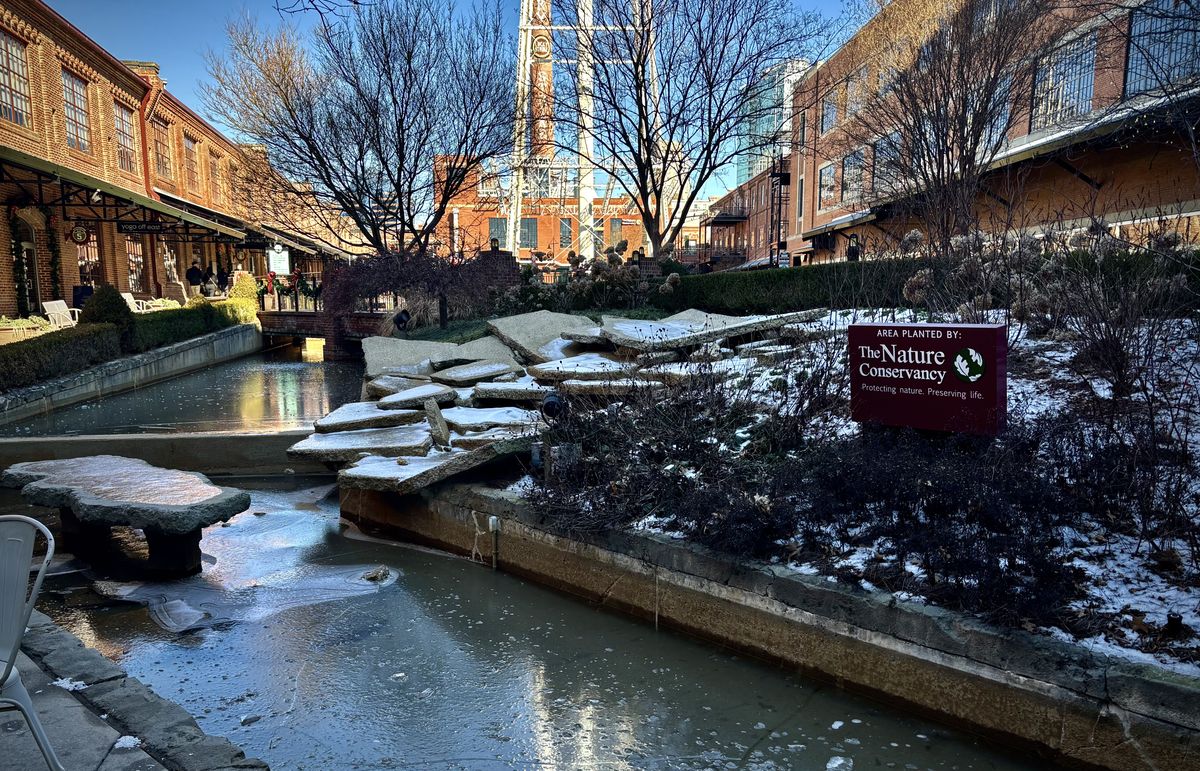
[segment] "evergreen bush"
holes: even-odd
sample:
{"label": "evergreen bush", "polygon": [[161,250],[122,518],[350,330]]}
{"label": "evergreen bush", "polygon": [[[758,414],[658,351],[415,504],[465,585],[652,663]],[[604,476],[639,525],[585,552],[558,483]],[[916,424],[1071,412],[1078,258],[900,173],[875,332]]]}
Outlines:
{"label": "evergreen bush", "polygon": [[921,269],[940,269],[939,264],[923,259],[882,259],[866,261],[822,264],[798,268],[727,272],[682,276],[680,283],[669,292],[656,293],[652,301],[663,308],[674,311],[694,308],[710,312],[733,314],[777,313],[825,307],[837,308],[856,307],[900,307],[909,305],[903,294],[905,283]]}
{"label": "evergreen bush", "polygon": [[247,273],[239,273],[228,293],[228,297],[232,300],[236,299],[252,301],[256,304],[259,298],[259,291],[257,283],[254,278]]}
{"label": "evergreen bush", "polygon": [[121,356],[120,332],[115,325],[103,323],[90,323],[41,335],[36,337],[0,346],[0,393],[54,378],[67,375]]}
{"label": "evergreen bush", "polygon": [[116,287],[106,284],[97,287],[92,295],[85,303],[81,311],[79,319],[79,324],[92,324],[101,323],[114,325],[121,333],[123,337],[128,334],[134,323],[134,314]]}

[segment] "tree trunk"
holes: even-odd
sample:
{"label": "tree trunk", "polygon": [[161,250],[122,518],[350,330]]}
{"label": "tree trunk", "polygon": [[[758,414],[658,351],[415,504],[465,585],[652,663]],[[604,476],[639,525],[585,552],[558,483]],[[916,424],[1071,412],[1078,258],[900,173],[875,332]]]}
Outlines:
{"label": "tree trunk", "polygon": [[439,314],[439,325],[441,329],[446,329],[448,326],[448,301],[447,296],[444,292],[438,294]]}

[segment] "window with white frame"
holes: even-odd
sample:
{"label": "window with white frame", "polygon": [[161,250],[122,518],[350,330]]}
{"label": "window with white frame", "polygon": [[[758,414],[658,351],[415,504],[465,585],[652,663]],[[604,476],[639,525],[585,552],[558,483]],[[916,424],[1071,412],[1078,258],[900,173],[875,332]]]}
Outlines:
{"label": "window with white frame", "polygon": [[21,126],[28,126],[30,121],[30,107],[28,73],[25,44],[5,30],[0,30],[0,118]]}
{"label": "window with white frame", "polygon": [[1094,87],[1096,56],[1095,36],[1090,34],[1075,40],[1059,49],[1048,57],[1038,69],[1034,91],[1031,130],[1035,131],[1057,125],[1091,112]]}
{"label": "window with white frame", "polygon": [[1195,0],[1150,0],[1132,13],[1128,53],[1125,91],[1127,97],[1154,91],[1200,76],[1200,14],[1196,13]]}
{"label": "window with white frame", "polygon": [[156,118],[151,123],[153,137],[156,174],[164,179],[172,179],[173,175],[170,136],[170,127],[164,120]]}
{"label": "window with white frame", "polygon": [[846,113],[848,117],[856,114],[865,104],[868,97],[868,68],[864,66],[850,76],[847,81]]}
{"label": "window with white frame", "polygon": [[872,185],[873,192],[877,195],[889,193],[895,191],[901,172],[900,131],[894,131],[876,141],[873,146]]}
{"label": "window with white frame", "polygon": [[94,232],[86,243],[77,244],[77,260],[80,277],[80,285],[97,286],[101,279],[100,260],[96,236]]}
{"label": "window with white frame", "polygon": [[837,201],[837,190],[835,177],[836,173],[836,168],[832,163],[821,168],[818,173],[818,200],[819,208],[824,209],[833,206]]}
{"label": "window with white frame", "polygon": [[823,99],[821,105],[821,112],[820,130],[823,135],[831,130],[837,124],[838,118],[838,102],[836,94],[830,94]]}
{"label": "window with white frame", "polygon": [[859,200],[862,196],[865,165],[865,152],[862,148],[845,156],[842,161],[841,186],[841,200],[848,203]]}
{"label": "window with white frame", "polygon": [[64,68],[62,75],[64,102],[64,112],[67,146],[85,153],[90,151],[90,132],[87,84],[84,80]]}
{"label": "window with white frame", "polygon": [[194,192],[199,192],[199,183],[198,140],[185,134],[184,137],[184,162],[186,183],[189,191]]}
{"label": "window with white frame", "polygon": [[127,236],[125,241],[129,278],[129,291],[136,293],[145,291],[145,263],[143,247],[143,243],[140,237]]}
{"label": "window with white frame", "polygon": [[796,183],[796,219],[798,228],[802,226],[804,211],[805,179],[801,176]]}
{"label": "window with white frame", "polygon": [[132,174],[137,172],[134,130],[134,114],[132,109],[123,104],[116,102],[114,111],[115,119],[115,132],[117,143],[117,156],[119,168]]}

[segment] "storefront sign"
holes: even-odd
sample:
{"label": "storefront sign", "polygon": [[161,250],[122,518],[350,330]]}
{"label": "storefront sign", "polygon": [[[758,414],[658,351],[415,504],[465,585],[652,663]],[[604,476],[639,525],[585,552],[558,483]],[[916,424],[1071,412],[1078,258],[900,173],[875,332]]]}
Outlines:
{"label": "storefront sign", "polygon": [[87,243],[91,239],[91,234],[87,227],[81,224],[76,224],[70,229],[69,234],[70,240],[76,244],[82,245]]}
{"label": "storefront sign", "polygon": [[127,234],[155,234],[165,232],[165,223],[154,221],[126,221],[116,223],[118,233]]}
{"label": "storefront sign", "polygon": [[290,258],[289,251],[279,244],[275,244],[266,251],[268,259],[268,271],[278,274],[286,274],[290,272]]}
{"label": "storefront sign", "polygon": [[1006,327],[1002,324],[863,324],[849,326],[849,352],[852,418],[857,421],[930,430],[994,435],[1004,430],[1007,410]]}

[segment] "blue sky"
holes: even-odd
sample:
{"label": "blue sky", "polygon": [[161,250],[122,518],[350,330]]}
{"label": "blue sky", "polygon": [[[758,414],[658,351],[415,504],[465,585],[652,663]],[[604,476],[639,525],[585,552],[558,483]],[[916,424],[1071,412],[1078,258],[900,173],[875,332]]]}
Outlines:
{"label": "blue sky", "polygon": [[[271,0],[74,0],[46,0],[52,8],[118,58],[156,61],[171,92],[201,115],[205,114],[198,88],[207,78],[205,55],[207,51],[220,51],[224,45],[226,21],[248,12],[264,22],[279,23],[281,19]],[[801,7],[836,16],[842,8],[842,0],[799,0]],[[518,0],[502,0],[515,30]],[[292,14],[293,21],[303,21]]]}

